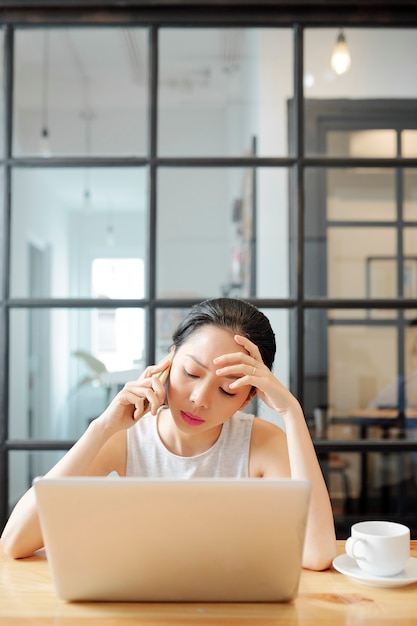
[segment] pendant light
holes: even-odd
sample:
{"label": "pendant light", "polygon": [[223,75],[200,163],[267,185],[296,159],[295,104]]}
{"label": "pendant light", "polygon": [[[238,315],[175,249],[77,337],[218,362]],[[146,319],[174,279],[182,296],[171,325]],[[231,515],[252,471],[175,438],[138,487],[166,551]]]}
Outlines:
{"label": "pendant light", "polygon": [[[84,143],[85,155],[87,158],[91,156],[92,134],[92,123],[95,116],[87,104],[85,111],[80,114],[84,122]],[[84,184],[83,199],[84,209],[89,210],[91,207],[91,194],[90,171],[88,164],[84,171]]]}
{"label": "pendant light", "polygon": [[42,85],[41,86],[41,121],[40,144],[40,152],[42,156],[47,157],[51,156],[50,143],[49,120],[49,48],[50,44],[49,39],[49,31],[46,29],[44,35],[43,50]]}
{"label": "pendant light", "polygon": [[347,45],[346,40],[343,30],[344,29],[340,29],[333,52],[331,58],[331,66],[338,76],[343,74],[349,70],[351,63],[351,59],[349,50]]}

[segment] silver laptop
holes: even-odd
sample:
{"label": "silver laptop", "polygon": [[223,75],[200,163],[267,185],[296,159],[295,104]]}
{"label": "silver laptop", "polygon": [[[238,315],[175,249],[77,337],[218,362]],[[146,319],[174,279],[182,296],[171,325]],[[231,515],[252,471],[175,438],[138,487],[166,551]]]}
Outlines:
{"label": "silver laptop", "polygon": [[84,478],[36,478],[34,484],[47,557],[57,596],[68,601],[134,601],[249,602],[288,601],[297,596],[311,484],[306,481],[263,479],[210,479],[172,480],[127,478]]}

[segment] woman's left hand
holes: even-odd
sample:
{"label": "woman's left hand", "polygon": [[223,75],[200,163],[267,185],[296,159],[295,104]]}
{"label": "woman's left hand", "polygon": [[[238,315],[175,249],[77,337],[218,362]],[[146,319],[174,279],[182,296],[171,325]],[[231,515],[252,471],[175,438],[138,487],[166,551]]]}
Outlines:
{"label": "woman's left hand", "polygon": [[[234,335],[235,342],[243,349],[233,353],[225,354],[213,360],[217,367],[216,374],[220,376],[237,376],[236,380],[229,384],[231,390],[250,385],[264,402],[283,417],[285,425],[286,452],[276,443],[277,439],[268,437],[262,440],[257,449],[258,458],[261,458],[262,476],[275,477],[289,474],[293,479],[308,480],[312,485],[303,558],[303,567],[319,570],[329,568],[336,552],[335,532],[331,505],[327,489],[301,406],[291,392],[278,380],[264,363],[257,346],[243,336]],[[288,468],[282,472],[283,458],[288,458]]]}
{"label": "woman's left hand", "polygon": [[236,389],[245,385],[250,385],[255,388],[257,394],[268,406],[282,415],[286,414],[290,406],[295,400],[291,393],[273,374],[263,362],[261,355],[257,346],[248,339],[240,335],[235,335],[234,338],[237,344],[244,348],[244,352],[229,353],[216,358],[214,362],[218,368],[215,372],[220,376],[237,375],[239,378],[229,385],[231,390]]}

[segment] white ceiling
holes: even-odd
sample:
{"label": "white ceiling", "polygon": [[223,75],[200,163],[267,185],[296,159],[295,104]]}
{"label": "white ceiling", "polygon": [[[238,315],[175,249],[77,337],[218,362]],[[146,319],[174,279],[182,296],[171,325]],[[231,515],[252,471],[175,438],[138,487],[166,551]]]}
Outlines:
{"label": "white ceiling", "polygon": [[[99,150],[98,154],[137,155],[137,151],[119,153],[117,143],[137,145],[142,135],[142,155],[146,155],[148,75],[148,36],[146,28],[84,28],[23,29],[17,31],[15,42],[15,143],[22,151],[20,156],[37,154],[42,123],[42,102],[46,103],[50,118],[56,117],[54,134],[68,133],[73,144],[69,156],[82,156],[87,154],[86,112],[93,115],[93,136],[106,137],[108,153]],[[273,47],[257,48],[257,30],[203,29],[161,29],[159,51],[159,103],[163,108],[184,111],[187,107],[211,112],[232,102],[243,107],[260,106],[271,116],[275,97],[284,101],[291,96],[284,84],[292,67],[291,29],[275,29]],[[332,29],[307,29],[305,40],[305,69],[310,82],[305,91],[306,97],[417,97],[414,62],[417,51],[417,30],[351,29],[345,31],[352,56],[352,69],[344,77],[336,80],[329,70],[330,55],[338,30]],[[124,171],[109,177],[108,171],[95,169],[88,174],[98,190],[94,193],[98,206],[105,208],[110,204],[123,202],[126,207],[137,210],[138,183],[142,188],[143,207],[146,202],[146,172]],[[69,172],[54,170],[54,177],[45,172],[47,182],[68,206],[78,205],[84,184],[85,172],[80,170]],[[271,70],[271,102],[259,102],[256,68],[258,63],[267,65]],[[281,37],[286,44],[275,45]]]}

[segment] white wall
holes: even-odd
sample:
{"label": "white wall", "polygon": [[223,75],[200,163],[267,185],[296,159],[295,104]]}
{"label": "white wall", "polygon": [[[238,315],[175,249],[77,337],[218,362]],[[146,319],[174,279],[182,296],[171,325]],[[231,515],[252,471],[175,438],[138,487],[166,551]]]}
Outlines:
{"label": "white wall", "polygon": [[[11,288],[11,296],[26,296],[28,288],[27,282],[29,269],[28,245],[31,241],[41,248],[50,248],[51,254],[50,280],[52,292],[68,282],[68,264],[67,215],[54,204],[54,197],[45,186],[35,170],[18,170],[13,178],[12,199]],[[24,310],[11,312],[10,336],[10,438],[23,438],[27,437],[28,403],[28,313]],[[67,378],[68,364],[62,355],[68,353],[68,328],[62,327],[57,331],[52,321],[49,359],[50,367],[50,388],[49,401],[44,404],[50,407],[50,414],[45,414],[43,426],[46,432],[50,431],[52,437],[54,430],[54,417],[59,411],[60,399],[67,389]],[[26,486],[26,464],[14,457],[15,466],[11,468],[11,494],[19,493]],[[59,344],[55,339],[59,336]]]}

